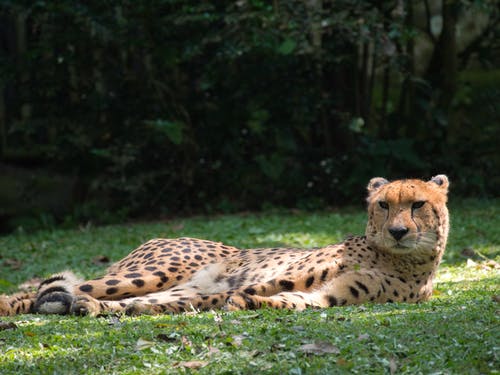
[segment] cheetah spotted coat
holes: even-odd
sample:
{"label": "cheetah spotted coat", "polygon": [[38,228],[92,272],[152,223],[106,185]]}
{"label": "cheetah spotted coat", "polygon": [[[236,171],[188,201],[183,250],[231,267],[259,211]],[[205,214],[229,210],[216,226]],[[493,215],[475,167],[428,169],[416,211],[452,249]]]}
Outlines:
{"label": "cheetah spotted coat", "polygon": [[54,275],[41,283],[36,293],[21,293],[0,298],[0,315],[11,315],[25,313],[89,314],[94,315],[111,312],[122,312],[135,315],[143,313],[154,314],[223,308],[227,310],[256,309],[261,307],[299,309],[310,307],[324,307],[366,303],[409,302],[425,301],[431,296],[433,279],[446,246],[448,231],[447,193],[449,184],[446,175],[439,175],[428,181],[409,179],[390,182],[382,178],[373,178],[368,185],[368,220],[365,236],[351,237],[341,243],[313,249],[274,248],[241,250],[221,243],[191,238],[167,239],[154,239],[142,245],[111,267],[106,275],[92,280],[79,281],[69,272]]}

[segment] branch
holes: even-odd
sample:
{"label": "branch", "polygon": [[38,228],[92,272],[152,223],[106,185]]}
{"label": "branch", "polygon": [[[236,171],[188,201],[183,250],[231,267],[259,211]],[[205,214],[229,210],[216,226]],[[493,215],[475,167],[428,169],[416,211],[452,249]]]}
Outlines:
{"label": "branch", "polygon": [[490,33],[494,31],[494,30],[498,25],[499,20],[500,22],[500,15],[497,13],[493,19],[489,22],[487,27],[461,52],[458,55],[458,57],[461,61],[461,68],[463,69],[467,64],[471,56],[479,47],[483,41],[483,40],[487,38]]}
{"label": "branch", "polygon": [[428,35],[431,39],[432,40],[434,45],[435,45],[437,41],[431,30],[431,18],[430,9],[429,5],[428,0],[424,0],[425,11],[426,15],[426,31]]}

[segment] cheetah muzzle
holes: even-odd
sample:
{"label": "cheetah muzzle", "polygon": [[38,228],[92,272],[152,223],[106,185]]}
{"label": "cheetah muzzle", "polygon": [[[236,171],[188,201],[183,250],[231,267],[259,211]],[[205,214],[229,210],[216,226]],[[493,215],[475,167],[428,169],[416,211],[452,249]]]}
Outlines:
{"label": "cheetah muzzle", "polygon": [[81,282],[68,272],[52,276],[41,283],[36,293],[20,293],[0,299],[0,315],[12,315],[24,313],[95,315],[112,312],[119,312],[132,315],[174,313],[222,308],[229,310],[257,309],[262,307],[295,309],[299,310],[309,307],[319,308],[366,303],[408,302],[413,303],[427,300],[432,294],[432,282],[446,246],[449,224],[447,207],[448,177],[439,174],[428,181],[409,179],[390,182],[383,178],[372,178],[368,185],[368,219],[365,236],[351,237],[341,243],[314,249],[275,248],[242,250],[220,243],[190,238],[168,239],[153,239],[142,245],[111,267],[103,277]]}

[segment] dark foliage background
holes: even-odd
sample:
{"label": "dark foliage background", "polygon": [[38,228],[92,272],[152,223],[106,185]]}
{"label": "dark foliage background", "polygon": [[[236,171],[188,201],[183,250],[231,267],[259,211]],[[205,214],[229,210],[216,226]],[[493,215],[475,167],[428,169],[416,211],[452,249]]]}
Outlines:
{"label": "dark foliage background", "polygon": [[[440,172],[451,176],[455,195],[498,196],[500,161],[498,149],[500,92],[498,8],[496,1],[353,1],[349,0],[267,1],[249,0],[229,1],[145,0],[123,1],[2,1],[0,7],[0,173],[0,227],[13,228],[21,215],[49,225],[57,220],[106,222],[141,215],[173,215],[197,212],[223,212],[279,206],[314,208],[360,201],[368,178],[377,175],[393,178],[404,176],[427,177]],[[420,39],[427,41],[428,59],[421,58]],[[473,13],[473,22],[463,18]],[[470,35],[465,43],[459,36]]]}

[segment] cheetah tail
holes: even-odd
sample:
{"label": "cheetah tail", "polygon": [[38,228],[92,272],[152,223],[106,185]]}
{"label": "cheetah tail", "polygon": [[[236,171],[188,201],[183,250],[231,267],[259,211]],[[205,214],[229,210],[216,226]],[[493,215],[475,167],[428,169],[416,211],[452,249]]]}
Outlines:
{"label": "cheetah tail", "polygon": [[34,311],[43,314],[67,314],[70,310],[74,297],[73,289],[75,285],[79,284],[82,281],[76,277],[71,271],[65,271],[61,273],[53,275],[41,282],[37,292],[36,301],[34,305]]}

